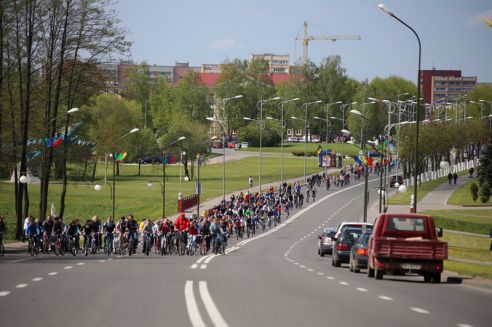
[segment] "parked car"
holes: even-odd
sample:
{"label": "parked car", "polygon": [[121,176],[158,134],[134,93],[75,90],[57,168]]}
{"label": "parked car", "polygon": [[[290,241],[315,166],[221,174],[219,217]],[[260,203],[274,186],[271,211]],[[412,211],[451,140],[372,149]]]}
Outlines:
{"label": "parked car", "polygon": [[312,137],[311,140],[312,143],[319,143],[320,141],[320,139],[316,137]]}
{"label": "parked car", "polygon": [[368,276],[382,279],[384,274],[418,274],[423,276],[425,282],[440,283],[444,260],[448,259],[448,244],[437,239],[442,235],[442,229],[436,230],[432,216],[425,215],[402,213],[382,213],[376,219],[373,231],[369,239],[368,254]]}
{"label": "parked car", "polygon": [[236,148],[236,144],[238,143],[235,142],[229,142],[228,144],[228,148],[230,149],[234,149]]}
{"label": "parked car", "polygon": [[137,158],[137,163],[140,164],[149,164],[162,163],[162,156],[147,156],[149,157],[145,157],[138,159]]}
{"label": "parked car", "polygon": [[326,254],[332,254],[334,241],[333,242],[333,238],[336,232],[336,228],[332,227],[328,227],[323,230],[323,231],[319,237],[318,248],[318,254],[322,257]]}
{"label": "parked car", "polygon": [[220,141],[216,141],[212,143],[212,148],[216,148],[220,149],[224,146],[222,146],[222,142]]}
{"label": "parked car", "polygon": [[355,243],[355,241],[363,234],[362,227],[345,227],[339,238],[334,238],[335,242],[333,246],[332,261],[332,266],[340,267],[342,263],[349,263],[350,254],[351,248]]}
{"label": "parked car", "polygon": [[248,148],[249,147],[249,143],[247,142],[242,142],[241,144],[241,148]]}
{"label": "parked car", "polygon": [[299,138],[297,137],[289,137],[287,140],[287,142],[296,143],[300,142]]}
{"label": "parked car", "polygon": [[393,175],[392,177],[391,175],[390,182],[390,187],[395,187],[395,183],[398,182],[401,186],[403,183],[403,177],[401,175],[395,176],[397,175]]}
{"label": "parked car", "polygon": [[349,261],[349,265],[350,271],[356,273],[360,272],[360,269],[366,269],[367,267],[368,247],[368,243],[371,232],[365,232],[359,237],[351,249]]}

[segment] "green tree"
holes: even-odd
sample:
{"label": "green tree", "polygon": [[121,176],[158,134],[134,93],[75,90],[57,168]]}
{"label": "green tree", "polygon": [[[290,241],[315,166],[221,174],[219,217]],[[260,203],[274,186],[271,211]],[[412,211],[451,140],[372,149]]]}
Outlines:
{"label": "green tree", "polygon": [[128,98],[136,101],[140,104],[142,112],[142,117],[144,120],[142,125],[147,126],[152,126],[151,121],[152,121],[150,105],[149,101],[150,97],[150,84],[151,84],[149,68],[148,64],[145,62],[140,63],[142,64],[137,65],[133,65],[128,68],[127,73],[127,79],[125,83],[125,88],[123,92],[123,95]]}
{"label": "green tree", "polygon": [[[260,135],[259,124],[256,122],[250,122],[249,124],[243,127],[238,130],[238,137],[241,142],[248,142],[252,146],[259,147],[259,141]],[[264,121],[265,127],[262,133],[262,146],[275,146],[280,144],[281,138],[279,132],[279,127],[268,121]]]}
{"label": "green tree", "polygon": [[480,193],[480,198],[482,203],[486,203],[489,201],[491,194],[490,185],[488,182],[484,182],[481,188]]}
{"label": "green tree", "polygon": [[153,122],[153,126],[159,136],[164,135],[167,131],[169,127],[170,121],[172,120],[173,106],[174,103],[173,98],[173,91],[172,87],[169,82],[165,79],[157,79],[151,88],[150,95],[150,105],[152,112]]}
{"label": "green tree", "polygon": [[206,117],[210,117],[212,114],[210,106],[211,104],[211,96],[209,96],[209,89],[203,85],[200,79],[200,75],[198,73],[192,72],[181,79],[177,84],[173,91],[174,95],[174,111],[179,111],[185,113],[191,120],[205,121]]}
{"label": "green tree", "polygon": [[480,157],[480,165],[477,172],[479,184],[483,187],[486,182],[489,186],[492,185],[492,137],[489,137],[488,142],[486,145],[485,149],[482,153]]}

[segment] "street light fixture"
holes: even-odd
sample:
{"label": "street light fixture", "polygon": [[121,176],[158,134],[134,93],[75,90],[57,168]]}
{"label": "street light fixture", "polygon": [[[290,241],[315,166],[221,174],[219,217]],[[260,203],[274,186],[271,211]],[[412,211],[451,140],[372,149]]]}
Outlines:
{"label": "street light fixture", "polygon": [[307,117],[307,110],[310,105],[322,103],[324,101],[320,100],[315,100],[317,101],[308,102],[303,104],[302,106],[304,109],[305,116],[304,120],[292,117],[292,119],[296,119],[299,120],[304,121],[304,182],[308,181],[307,180],[306,173],[306,158],[308,137],[307,132],[307,128],[309,123]]}
{"label": "street light fixture", "polygon": [[421,42],[419,36],[415,30],[410,26],[399,18],[392,12],[383,4],[379,4],[378,7],[389,15],[394,18],[413,32],[417,39],[418,43],[418,62],[417,79],[416,114],[416,138],[415,145],[414,168],[414,198],[413,207],[411,211],[415,213],[417,212],[417,190],[418,172],[419,140],[419,134],[420,112],[420,104],[421,80],[420,76],[421,64]]}

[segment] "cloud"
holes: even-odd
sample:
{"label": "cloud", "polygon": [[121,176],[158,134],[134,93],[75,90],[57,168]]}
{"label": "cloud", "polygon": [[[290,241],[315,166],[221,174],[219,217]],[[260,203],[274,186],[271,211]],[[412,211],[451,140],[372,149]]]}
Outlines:
{"label": "cloud", "polygon": [[242,46],[233,38],[225,38],[227,39],[222,39],[213,41],[211,44],[211,48],[217,50],[224,50],[236,48],[240,48]]}
{"label": "cloud", "polygon": [[483,18],[485,18],[492,19],[492,8],[481,13],[468,17],[467,22],[470,25],[479,25],[483,24]]}

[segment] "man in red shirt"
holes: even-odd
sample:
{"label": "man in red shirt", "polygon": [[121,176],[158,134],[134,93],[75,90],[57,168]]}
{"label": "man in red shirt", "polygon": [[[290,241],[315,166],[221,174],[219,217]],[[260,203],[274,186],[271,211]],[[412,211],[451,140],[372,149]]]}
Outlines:
{"label": "man in red shirt", "polygon": [[180,231],[184,231],[188,229],[189,223],[189,219],[187,218],[186,217],[184,213],[182,212],[175,222],[175,228],[179,230]]}

